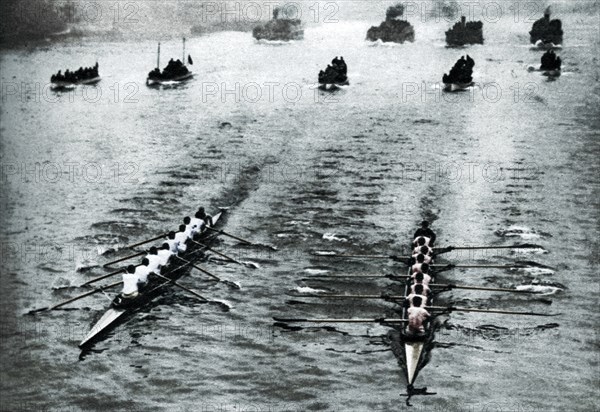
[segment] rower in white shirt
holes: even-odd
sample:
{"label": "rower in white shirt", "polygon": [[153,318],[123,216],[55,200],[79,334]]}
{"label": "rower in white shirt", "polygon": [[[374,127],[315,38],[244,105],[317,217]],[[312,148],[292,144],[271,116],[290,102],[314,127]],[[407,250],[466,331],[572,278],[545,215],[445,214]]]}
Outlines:
{"label": "rower in white shirt", "polygon": [[178,241],[174,239],[176,234],[174,231],[170,231],[167,236],[167,238],[166,242],[169,246],[170,250],[175,255],[178,251]]}
{"label": "rower in white shirt", "polygon": [[150,273],[151,272],[160,273],[161,260],[158,256],[157,253],[158,251],[156,247],[152,246],[149,251],[147,255],[145,257],[149,262],[147,266]]}
{"label": "rower in white shirt", "polygon": [[426,274],[420,273],[414,273],[411,277],[412,281],[416,284],[422,284],[426,286],[428,286],[431,281],[432,283],[432,277]]}
{"label": "rower in white shirt", "polygon": [[188,239],[189,238],[193,238],[193,228],[191,224],[191,220],[189,216],[185,216],[183,220],[183,224],[186,226],[185,233]]}
{"label": "rower in white shirt", "polygon": [[141,264],[136,267],[134,273],[138,279],[138,291],[142,289],[147,285],[148,281],[148,274],[151,272],[148,267],[149,261],[147,258],[143,258]]}
{"label": "rower in white shirt", "polygon": [[202,217],[202,215],[200,212],[196,212],[195,217],[191,219],[191,223],[192,229],[193,234],[200,233],[203,231],[206,224]]}
{"label": "rower in white shirt", "polygon": [[171,250],[170,245],[166,242],[165,242],[158,251],[157,254],[160,260],[160,266],[163,267],[167,265],[171,256],[174,254]]}
{"label": "rower in white shirt", "polygon": [[421,298],[417,296],[413,301],[414,305],[407,309],[408,320],[408,324],[406,329],[406,333],[410,336],[420,336],[424,335],[425,331],[424,323],[428,320],[431,315],[426,309],[421,306]]}
{"label": "rower in white shirt", "polygon": [[426,256],[433,257],[433,253],[434,253],[432,248],[428,246],[424,245],[425,246],[419,246],[413,249],[413,256],[414,254],[418,254],[420,253]]}
{"label": "rower in white shirt", "polygon": [[428,299],[423,293],[424,289],[424,284],[413,284],[414,291],[407,296],[406,297],[404,303],[405,307],[416,306],[414,303],[416,297],[419,297],[420,307],[426,306]]}
{"label": "rower in white shirt", "polygon": [[185,233],[186,231],[186,225],[183,224],[179,226],[179,232],[176,233],[174,238],[177,243],[177,251],[180,252],[185,252],[187,249],[186,242],[188,238],[187,234]]}
{"label": "rower in white shirt", "polygon": [[423,236],[419,236],[413,240],[413,248],[417,247],[426,246],[430,246],[430,238],[428,238]]}
{"label": "rower in white shirt", "polygon": [[129,265],[126,271],[122,274],[123,284],[123,289],[120,296],[124,299],[129,299],[134,298],[138,296],[138,277],[135,273],[136,267],[133,265]]}
{"label": "rower in white shirt", "polygon": [[410,294],[414,294],[426,296],[430,296],[431,290],[428,286],[421,284],[416,283],[416,284],[411,285],[410,292]]}
{"label": "rower in white shirt", "polygon": [[425,263],[430,264],[432,260],[431,256],[427,256],[421,253],[417,253],[419,254],[413,254],[412,257],[416,263]]}
{"label": "rower in white shirt", "polygon": [[411,266],[411,271],[413,274],[418,272],[421,273],[425,273],[425,274],[429,273],[429,264],[425,263],[416,263]]}

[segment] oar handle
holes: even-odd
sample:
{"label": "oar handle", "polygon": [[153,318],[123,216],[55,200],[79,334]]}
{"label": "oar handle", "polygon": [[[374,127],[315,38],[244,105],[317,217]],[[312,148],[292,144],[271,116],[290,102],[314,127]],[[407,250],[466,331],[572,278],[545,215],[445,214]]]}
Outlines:
{"label": "oar handle", "polygon": [[54,305],[50,307],[48,307],[32,310],[28,313],[32,314],[37,312],[48,311],[56,309],[78,300],[91,295],[105,290],[119,285],[123,282],[115,282],[115,283],[101,287],[77,296],[68,300]]}

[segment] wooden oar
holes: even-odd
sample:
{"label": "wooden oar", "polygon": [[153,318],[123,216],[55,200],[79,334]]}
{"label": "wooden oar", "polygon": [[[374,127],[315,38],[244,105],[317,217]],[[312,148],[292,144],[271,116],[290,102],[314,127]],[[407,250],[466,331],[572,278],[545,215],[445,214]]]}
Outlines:
{"label": "wooden oar", "polygon": [[143,241],[130,245],[123,247],[126,248],[133,248],[162,238],[166,237],[168,235],[168,231],[167,233],[162,234],[153,238]]}
{"label": "wooden oar", "polygon": [[46,307],[33,310],[29,311],[28,314],[31,314],[39,312],[53,310],[66,305],[73,302],[85,297],[89,296],[93,294],[101,292],[107,289],[115,287],[123,283],[121,282],[115,282],[115,283],[92,290],[83,294],[77,296],[66,301],[62,302],[50,307]]}
{"label": "wooden oar", "polygon": [[426,306],[425,309],[436,310],[450,311],[473,312],[492,313],[496,314],[519,315],[542,316],[548,317],[557,316],[561,315],[561,313],[553,314],[530,312],[508,311],[503,310],[491,309],[470,308],[464,307],[457,307],[451,306],[447,307],[439,306]]}
{"label": "wooden oar", "polygon": [[237,289],[242,289],[239,285],[234,282],[228,280],[222,279],[208,271],[178,256],[174,255],[174,257],[180,260],[186,264],[187,265],[189,265],[202,272],[219,282],[221,282],[229,286],[230,287]]}
{"label": "wooden oar", "polygon": [[159,274],[153,272],[152,274],[166,281],[166,283],[173,284],[178,287],[201,299],[204,302],[211,304],[218,305],[228,311],[230,310],[230,306],[223,302],[208,299],[193,290],[182,285],[176,281],[168,278]]}
{"label": "wooden oar", "polygon": [[498,292],[507,292],[516,293],[533,294],[537,294],[542,292],[522,290],[507,288],[495,288],[475,286],[460,285],[448,284],[437,284],[433,283],[428,286],[433,287],[439,287],[451,289],[457,289],[476,290]]}
{"label": "wooden oar", "polygon": [[[80,285],[79,287],[83,287],[99,281],[113,276],[122,273],[126,271],[125,267],[120,269],[115,271],[101,276],[88,281]],[[135,267],[139,266],[141,265],[135,265],[137,266]]]}
{"label": "wooden oar", "polygon": [[319,323],[403,323],[408,322],[408,319],[388,318],[366,318],[344,319],[336,319],[334,318],[330,319],[290,318],[272,317],[277,322],[284,322],[289,323],[296,322]]}
{"label": "wooden oar", "polygon": [[404,300],[405,298],[404,296],[392,295],[387,296],[377,295],[368,295],[346,294],[292,294],[291,296],[297,297],[318,298],[322,298],[327,299],[325,298],[341,299],[345,298],[350,299],[383,299]]}
{"label": "wooden oar", "polygon": [[190,239],[191,242],[206,249],[211,251],[216,254],[229,260],[235,263],[240,265],[244,265],[244,264],[233,258],[225,254],[215,250],[212,248],[206,245],[196,241]]}
{"label": "wooden oar", "polygon": [[205,227],[209,230],[214,231],[242,242],[249,245],[263,247],[267,247],[272,249],[273,250],[278,250],[277,248],[271,245],[261,244],[254,243],[242,238],[236,236],[226,232],[222,230],[217,230],[210,227]]}
{"label": "wooden oar", "polygon": [[445,253],[445,251],[458,250],[495,249],[507,249],[530,248],[542,248],[542,246],[533,244],[523,243],[525,244],[520,244],[500,246],[449,246],[434,249],[434,253],[436,253],[436,249],[440,250],[437,253]]}
{"label": "wooden oar", "polygon": [[364,255],[342,254],[326,254],[312,253],[313,256],[326,257],[338,258],[342,257],[347,258],[354,258],[377,259],[391,259],[405,263],[410,261],[411,257],[392,255]]}
{"label": "wooden oar", "polygon": [[143,255],[147,253],[146,251],[143,251],[138,253],[121,258],[114,261],[109,262],[104,264],[103,267],[107,267],[116,263],[117,263],[133,258]]}

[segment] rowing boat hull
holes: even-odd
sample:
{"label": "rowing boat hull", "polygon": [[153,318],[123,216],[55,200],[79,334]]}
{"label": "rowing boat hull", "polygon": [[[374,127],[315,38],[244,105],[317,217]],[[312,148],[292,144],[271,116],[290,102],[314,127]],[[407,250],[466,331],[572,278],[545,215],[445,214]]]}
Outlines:
{"label": "rowing boat hull", "polygon": [[53,88],[58,88],[56,89],[65,88],[70,88],[75,87],[81,85],[93,85],[97,83],[101,80],[101,76],[99,76],[92,78],[78,81],[74,82],[62,81],[57,81],[51,82]]}
{"label": "rowing boat hull", "polygon": [[184,75],[175,77],[170,79],[159,79],[147,78],[146,82],[147,86],[154,86],[163,85],[176,84],[187,80],[192,78],[193,76],[193,72],[189,72]]}
{"label": "rowing boat hull", "polygon": [[[96,341],[123,320],[128,315],[135,313],[160,294],[162,288],[170,282],[163,281],[154,277],[154,281],[150,280],[150,284],[126,307],[120,308],[110,307],[104,314],[94,325],[79,345],[80,348],[84,348]],[[174,281],[185,275],[184,267],[190,267],[183,263],[177,264],[177,259],[173,259],[169,265],[162,269],[163,275]],[[193,247],[190,243],[186,252],[179,257],[186,259],[187,256],[191,256],[204,249],[203,247]],[[213,217],[213,227],[222,222],[223,211],[221,211]],[[205,239],[204,243],[209,243],[205,240],[212,239],[210,236],[211,231],[205,230],[200,236],[200,240]]]}

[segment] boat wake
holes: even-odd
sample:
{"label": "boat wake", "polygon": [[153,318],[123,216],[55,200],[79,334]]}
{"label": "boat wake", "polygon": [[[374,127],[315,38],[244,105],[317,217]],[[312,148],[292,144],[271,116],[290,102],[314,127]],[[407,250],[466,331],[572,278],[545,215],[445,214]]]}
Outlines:
{"label": "boat wake", "polygon": [[333,241],[347,242],[348,240],[348,239],[340,237],[337,237],[335,233],[325,233],[322,238],[326,240]]}

